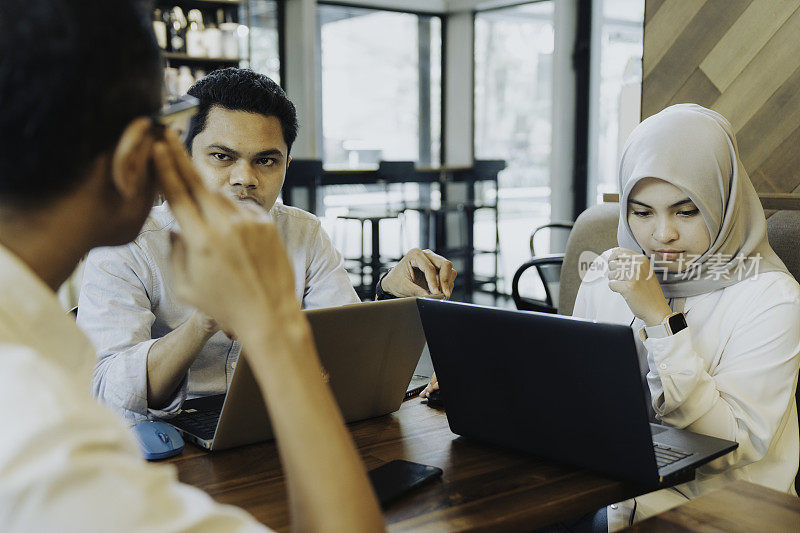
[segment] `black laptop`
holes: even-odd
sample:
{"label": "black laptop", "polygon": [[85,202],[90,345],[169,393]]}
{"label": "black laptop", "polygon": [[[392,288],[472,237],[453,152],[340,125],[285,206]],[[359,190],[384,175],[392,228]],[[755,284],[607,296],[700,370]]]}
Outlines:
{"label": "black laptop", "polygon": [[459,435],[520,450],[553,460],[576,465],[655,488],[693,479],[694,469],[735,449],[738,443],[649,423],[632,328],[626,326],[600,323],[558,315],[508,310],[419,298],[418,306],[451,431]]}

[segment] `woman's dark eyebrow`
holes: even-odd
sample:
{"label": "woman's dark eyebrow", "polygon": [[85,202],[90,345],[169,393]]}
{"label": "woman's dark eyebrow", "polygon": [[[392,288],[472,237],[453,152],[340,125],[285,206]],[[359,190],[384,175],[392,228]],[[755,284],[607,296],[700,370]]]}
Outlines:
{"label": "woman's dark eyebrow", "polygon": [[[692,203],[692,200],[688,198],[682,200],[668,206],[671,209],[688,203]],[[652,209],[652,207],[642,202],[635,200],[631,199],[628,203],[635,204],[641,206],[645,208]]]}
{"label": "woman's dark eyebrow", "polygon": [[688,203],[692,203],[692,200],[688,198],[685,199],[680,201],[679,201],[669,206],[669,208],[674,208]]}

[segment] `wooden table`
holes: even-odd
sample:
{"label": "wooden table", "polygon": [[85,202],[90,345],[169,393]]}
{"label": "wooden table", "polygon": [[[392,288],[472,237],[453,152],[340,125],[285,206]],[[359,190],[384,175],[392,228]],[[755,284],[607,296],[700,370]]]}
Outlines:
{"label": "wooden table", "polygon": [[[451,433],[444,412],[429,408],[419,398],[406,401],[397,413],[349,425],[349,427],[368,470],[395,459],[403,459],[441,467],[444,472],[443,478],[426,485],[389,506],[385,514],[390,531],[526,531],[588,512],[641,493],[635,486],[606,478],[586,471],[472,441]],[[281,531],[289,529],[289,519],[283,479],[274,441],[220,452],[207,453],[189,444],[181,455],[168,460],[177,467],[182,481],[201,488],[219,502],[240,506],[267,525]]]}
{"label": "wooden table", "polygon": [[624,531],[653,532],[709,532],[730,533],[763,531],[781,533],[800,532],[800,498],[744,481],[737,481],[724,487],[636,524]]}

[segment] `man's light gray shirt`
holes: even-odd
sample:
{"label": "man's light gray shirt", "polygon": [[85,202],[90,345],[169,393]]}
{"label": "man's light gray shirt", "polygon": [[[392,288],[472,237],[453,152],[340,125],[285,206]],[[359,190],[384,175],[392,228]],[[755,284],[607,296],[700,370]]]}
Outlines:
{"label": "man's light gray shirt", "polygon": [[[78,324],[96,347],[97,361],[92,380],[93,394],[131,421],[143,420],[150,414],[164,416],[177,413],[185,398],[226,393],[241,347],[221,332],[216,333],[202,349],[170,404],[160,411],[147,410],[146,360],[149,349],[157,340],[185,322],[195,310],[179,300],[174,291],[169,264],[170,232],[180,230],[167,205],[154,207],[137,238],[125,246],[96,248],[88,256],[79,299]],[[323,308],[360,302],[343,267],[343,260],[316,217],[302,210],[277,203],[270,211],[293,265],[296,295],[304,308]]]}

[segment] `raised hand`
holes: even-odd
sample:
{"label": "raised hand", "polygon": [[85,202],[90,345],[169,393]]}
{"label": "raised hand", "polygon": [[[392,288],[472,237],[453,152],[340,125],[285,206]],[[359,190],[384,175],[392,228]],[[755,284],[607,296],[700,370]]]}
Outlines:
{"label": "raised hand", "polygon": [[643,320],[647,326],[653,326],[661,323],[664,318],[672,312],[665,298],[649,259],[644,255],[622,248],[614,248],[608,259],[608,272],[609,288],[623,296],[634,315]]}

